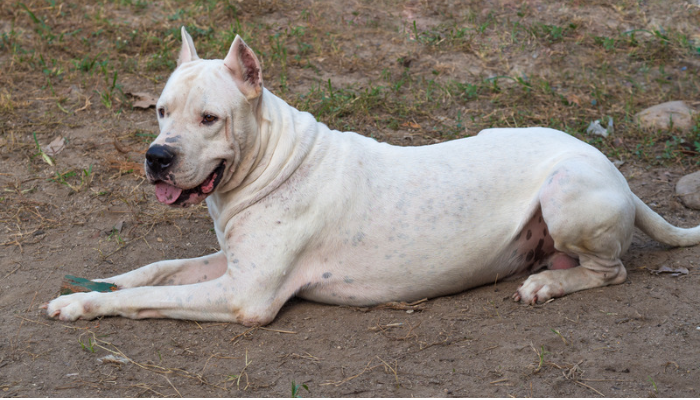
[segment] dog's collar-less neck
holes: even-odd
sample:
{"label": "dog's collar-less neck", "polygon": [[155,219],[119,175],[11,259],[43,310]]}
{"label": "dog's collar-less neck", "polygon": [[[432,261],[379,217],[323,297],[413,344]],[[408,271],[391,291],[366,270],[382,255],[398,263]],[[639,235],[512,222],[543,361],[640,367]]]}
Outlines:
{"label": "dog's collar-less neck", "polygon": [[260,105],[261,118],[258,120],[259,124],[256,133],[260,139],[257,158],[252,164],[251,169],[242,183],[234,188],[223,187],[207,199],[210,206],[211,211],[224,210],[220,205],[227,204],[225,214],[215,216],[220,222],[225,223],[234,216],[271,193],[287,180],[304,162],[317,139],[319,132],[317,127],[318,123],[311,114],[301,112],[290,106],[284,101],[264,88]]}

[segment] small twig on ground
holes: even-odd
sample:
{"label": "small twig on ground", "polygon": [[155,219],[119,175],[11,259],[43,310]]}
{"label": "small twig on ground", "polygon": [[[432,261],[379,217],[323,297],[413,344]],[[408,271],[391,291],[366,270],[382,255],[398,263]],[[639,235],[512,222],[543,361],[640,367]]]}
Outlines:
{"label": "small twig on ground", "polygon": [[372,310],[385,309],[406,310],[421,311],[425,309],[425,305],[421,303],[424,303],[428,301],[427,297],[423,299],[410,303],[402,302],[390,302],[382,304],[376,306],[371,308]]}
{"label": "small twig on ground", "polygon": [[298,333],[294,331],[282,330],[275,329],[263,327],[259,327],[259,329],[269,331],[280,333],[289,334],[296,334]]}
{"label": "small twig on ground", "polygon": [[680,368],[678,364],[677,363],[673,361],[668,361],[664,366],[664,372],[666,372],[667,367],[670,365],[674,365],[677,371]]}
{"label": "small twig on ground", "polygon": [[[149,386],[143,383],[133,385],[130,387],[134,387],[142,389],[148,392],[152,392],[161,397],[169,397],[155,390]],[[135,397],[142,397],[143,393]]]}
{"label": "small twig on ground", "polygon": [[284,358],[288,357],[304,359],[309,360],[315,363],[319,362],[320,360],[318,357],[314,356],[307,352],[306,351],[306,355],[302,355],[295,353],[288,354],[282,357],[284,357]]}
{"label": "small twig on ground", "polygon": [[97,338],[97,336],[92,330],[88,330],[80,336],[88,334],[91,335],[93,345],[106,351],[116,356],[122,357],[129,362],[143,369],[160,374],[177,374],[184,377],[193,378],[203,384],[225,390],[225,388],[212,384],[206,381],[201,374],[197,374],[178,368],[170,368],[157,365],[139,363],[129,357],[122,351],[113,344]]}
{"label": "small twig on ground", "polygon": [[606,396],[599,391],[594,388],[579,381],[576,380],[572,382],[574,382],[587,388],[593,391],[599,395],[603,397],[605,397]]}
{"label": "small twig on ground", "polygon": [[247,335],[252,333],[258,329],[258,327],[252,327],[243,332],[236,335],[231,339],[230,338],[230,342],[234,342],[235,341],[234,345],[238,343],[239,340]]}
{"label": "small twig on ground", "polygon": [[183,397],[181,393],[179,391],[173,384],[167,376],[163,375],[161,375],[170,385],[175,391],[178,395],[178,396],[182,398]]}
{"label": "small twig on ground", "polygon": [[368,371],[370,371],[381,365],[378,365],[370,367],[370,365],[372,361],[370,360],[364,368],[357,374],[339,381],[333,382],[328,382],[320,384],[322,386],[330,385],[339,386],[362,375],[363,374]]}
{"label": "small twig on ground", "polygon": [[236,378],[236,386],[240,391],[240,382],[242,377],[245,376],[246,380],[246,384],[243,390],[244,391],[246,391],[249,386],[249,382],[248,375],[246,371],[247,367],[253,362],[248,360],[248,349],[246,349],[245,354],[245,360],[243,369],[242,369],[238,375],[232,377]]}
{"label": "small twig on ground", "polygon": [[20,265],[15,268],[15,269],[8,273],[1,279],[0,280],[4,280],[5,279],[21,268],[21,263],[17,262],[16,263]]}
{"label": "small twig on ground", "polygon": [[17,317],[25,321],[30,322],[47,326],[51,326],[49,324],[42,322],[34,320],[29,319],[21,316],[19,315],[14,315]]}
{"label": "small twig on ground", "polygon": [[[399,367],[394,368],[390,366],[387,362],[382,359],[381,357],[377,356],[377,357],[385,366],[385,370],[388,368],[394,374],[396,381],[397,388],[400,387],[400,384],[398,376],[397,369]],[[395,364],[396,366],[396,362],[395,360]]]}

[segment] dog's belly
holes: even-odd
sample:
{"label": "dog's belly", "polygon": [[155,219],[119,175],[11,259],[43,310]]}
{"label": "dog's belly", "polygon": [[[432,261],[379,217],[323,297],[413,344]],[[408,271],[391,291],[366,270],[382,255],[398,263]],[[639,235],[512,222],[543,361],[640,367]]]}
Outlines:
{"label": "dog's belly", "polygon": [[[311,262],[307,264],[322,277],[313,284],[308,284],[297,296],[310,300],[333,304],[366,305],[392,301],[409,301],[455,293],[471,288],[532,273],[544,268],[555,269],[566,269],[578,265],[578,261],[555,249],[553,240],[538,208],[536,212],[515,236],[501,249],[496,243],[483,255],[474,257],[467,252],[454,252],[447,243],[458,239],[445,237],[445,245],[432,252],[417,252],[409,250],[415,243],[397,248],[387,247],[383,257],[376,255],[382,252],[368,251],[363,256],[357,255],[354,260],[350,257],[324,258],[325,262]],[[368,265],[366,260],[377,260],[374,265]],[[468,249],[469,245],[465,244],[463,249]],[[349,261],[350,265],[343,267]]]}

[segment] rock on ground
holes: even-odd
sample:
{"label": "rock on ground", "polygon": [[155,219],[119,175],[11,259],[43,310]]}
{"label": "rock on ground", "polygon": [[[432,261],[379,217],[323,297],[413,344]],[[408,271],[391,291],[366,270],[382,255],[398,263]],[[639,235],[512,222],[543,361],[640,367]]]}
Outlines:
{"label": "rock on ground", "polygon": [[678,195],[685,206],[692,209],[700,210],[700,171],[698,171],[684,176],[676,183],[676,194]]}
{"label": "rock on ground", "polygon": [[650,107],[636,114],[635,119],[643,128],[660,129],[668,129],[673,128],[683,132],[691,131],[693,124],[693,117],[696,112],[682,101],[672,101]]}

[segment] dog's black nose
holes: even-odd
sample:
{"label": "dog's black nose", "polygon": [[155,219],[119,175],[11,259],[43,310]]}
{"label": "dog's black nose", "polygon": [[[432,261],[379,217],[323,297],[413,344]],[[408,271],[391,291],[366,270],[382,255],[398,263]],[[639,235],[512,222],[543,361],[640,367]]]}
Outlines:
{"label": "dog's black nose", "polygon": [[153,145],[148,150],[146,154],[146,162],[148,167],[152,174],[157,175],[161,173],[171,166],[175,159],[175,152],[170,147],[162,145]]}

